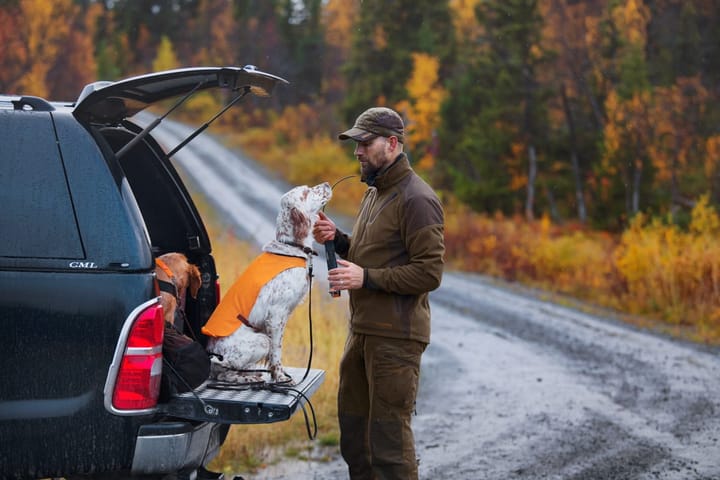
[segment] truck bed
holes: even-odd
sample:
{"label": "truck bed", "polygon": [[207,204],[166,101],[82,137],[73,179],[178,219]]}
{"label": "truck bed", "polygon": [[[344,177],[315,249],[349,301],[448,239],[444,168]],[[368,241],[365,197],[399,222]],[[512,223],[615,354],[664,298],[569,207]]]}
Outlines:
{"label": "truck bed", "polygon": [[292,386],[281,385],[277,386],[247,386],[243,385],[231,386],[224,384],[219,388],[211,380],[204,383],[193,391],[172,396],[168,402],[160,406],[161,412],[171,416],[185,419],[227,424],[249,424],[270,423],[288,420],[299,408],[304,406],[324,381],[325,371],[317,369],[310,369],[305,379],[300,382],[306,372],[306,368],[285,368],[286,372],[299,384]]}

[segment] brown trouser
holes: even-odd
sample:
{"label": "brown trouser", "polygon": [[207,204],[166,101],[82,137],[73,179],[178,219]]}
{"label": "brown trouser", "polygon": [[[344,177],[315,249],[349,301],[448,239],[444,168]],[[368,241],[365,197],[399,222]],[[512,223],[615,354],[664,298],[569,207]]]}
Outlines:
{"label": "brown trouser", "polygon": [[415,341],[357,334],[350,332],[340,365],[338,401],[338,416],[341,435],[340,446],[342,455],[348,465],[350,478],[354,480],[387,480],[391,479],[414,480],[418,478],[417,463],[411,421],[418,387],[420,360],[426,344]]}

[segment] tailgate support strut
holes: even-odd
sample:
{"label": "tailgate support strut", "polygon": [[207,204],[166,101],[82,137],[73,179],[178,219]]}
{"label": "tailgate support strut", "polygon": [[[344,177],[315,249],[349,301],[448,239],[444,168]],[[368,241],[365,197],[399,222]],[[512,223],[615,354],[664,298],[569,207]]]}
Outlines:
{"label": "tailgate support strut", "polygon": [[203,85],[203,82],[197,84],[194,88],[181,98],[163,115],[154,120],[136,136],[116,153],[116,157],[119,159],[127,153],[132,148],[143,139],[174,110],[181,105],[196,92],[198,88]]}
{"label": "tailgate support strut", "polygon": [[[203,82],[197,84],[194,88],[181,98],[163,115],[155,119],[136,136],[115,154],[118,159],[123,156],[142,140],[158,125],[172,112],[190,98],[203,84]],[[208,128],[210,124],[222,115],[232,106],[252,91],[250,86],[244,86],[240,94],[236,96],[215,115],[185,139],[167,155],[168,159],[176,153],[198,135]]]}
{"label": "tailgate support strut", "polygon": [[214,116],[197,129],[177,146],[172,151],[167,154],[167,158],[170,158],[198,135],[208,128],[214,121],[225,113],[229,108],[240,100],[251,91],[251,87],[245,86],[240,94],[234,98]]}

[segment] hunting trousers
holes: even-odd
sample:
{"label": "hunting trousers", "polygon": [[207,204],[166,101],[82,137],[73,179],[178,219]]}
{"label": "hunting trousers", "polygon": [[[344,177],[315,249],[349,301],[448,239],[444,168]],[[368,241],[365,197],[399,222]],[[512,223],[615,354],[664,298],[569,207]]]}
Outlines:
{"label": "hunting trousers", "polygon": [[418,476],[418,466],[411,423],[418,387],[420,363],[426,344],[412,340],[397,339],[359,334],[350,331],[340,365],[338,400],[338,416],[341,436],[340,441],[341,453],[348,467],[351,480],[416,480]]}

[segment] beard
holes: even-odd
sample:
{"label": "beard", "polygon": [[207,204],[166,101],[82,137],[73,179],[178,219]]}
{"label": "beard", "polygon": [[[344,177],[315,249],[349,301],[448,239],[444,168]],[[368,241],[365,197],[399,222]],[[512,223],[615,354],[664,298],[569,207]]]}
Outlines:
{"label": "beard", "polygon": [[361,180],[364,181],[369,178],[373,178],[377,175],[380,170],[380,168],[367,162],[361,162]]}

